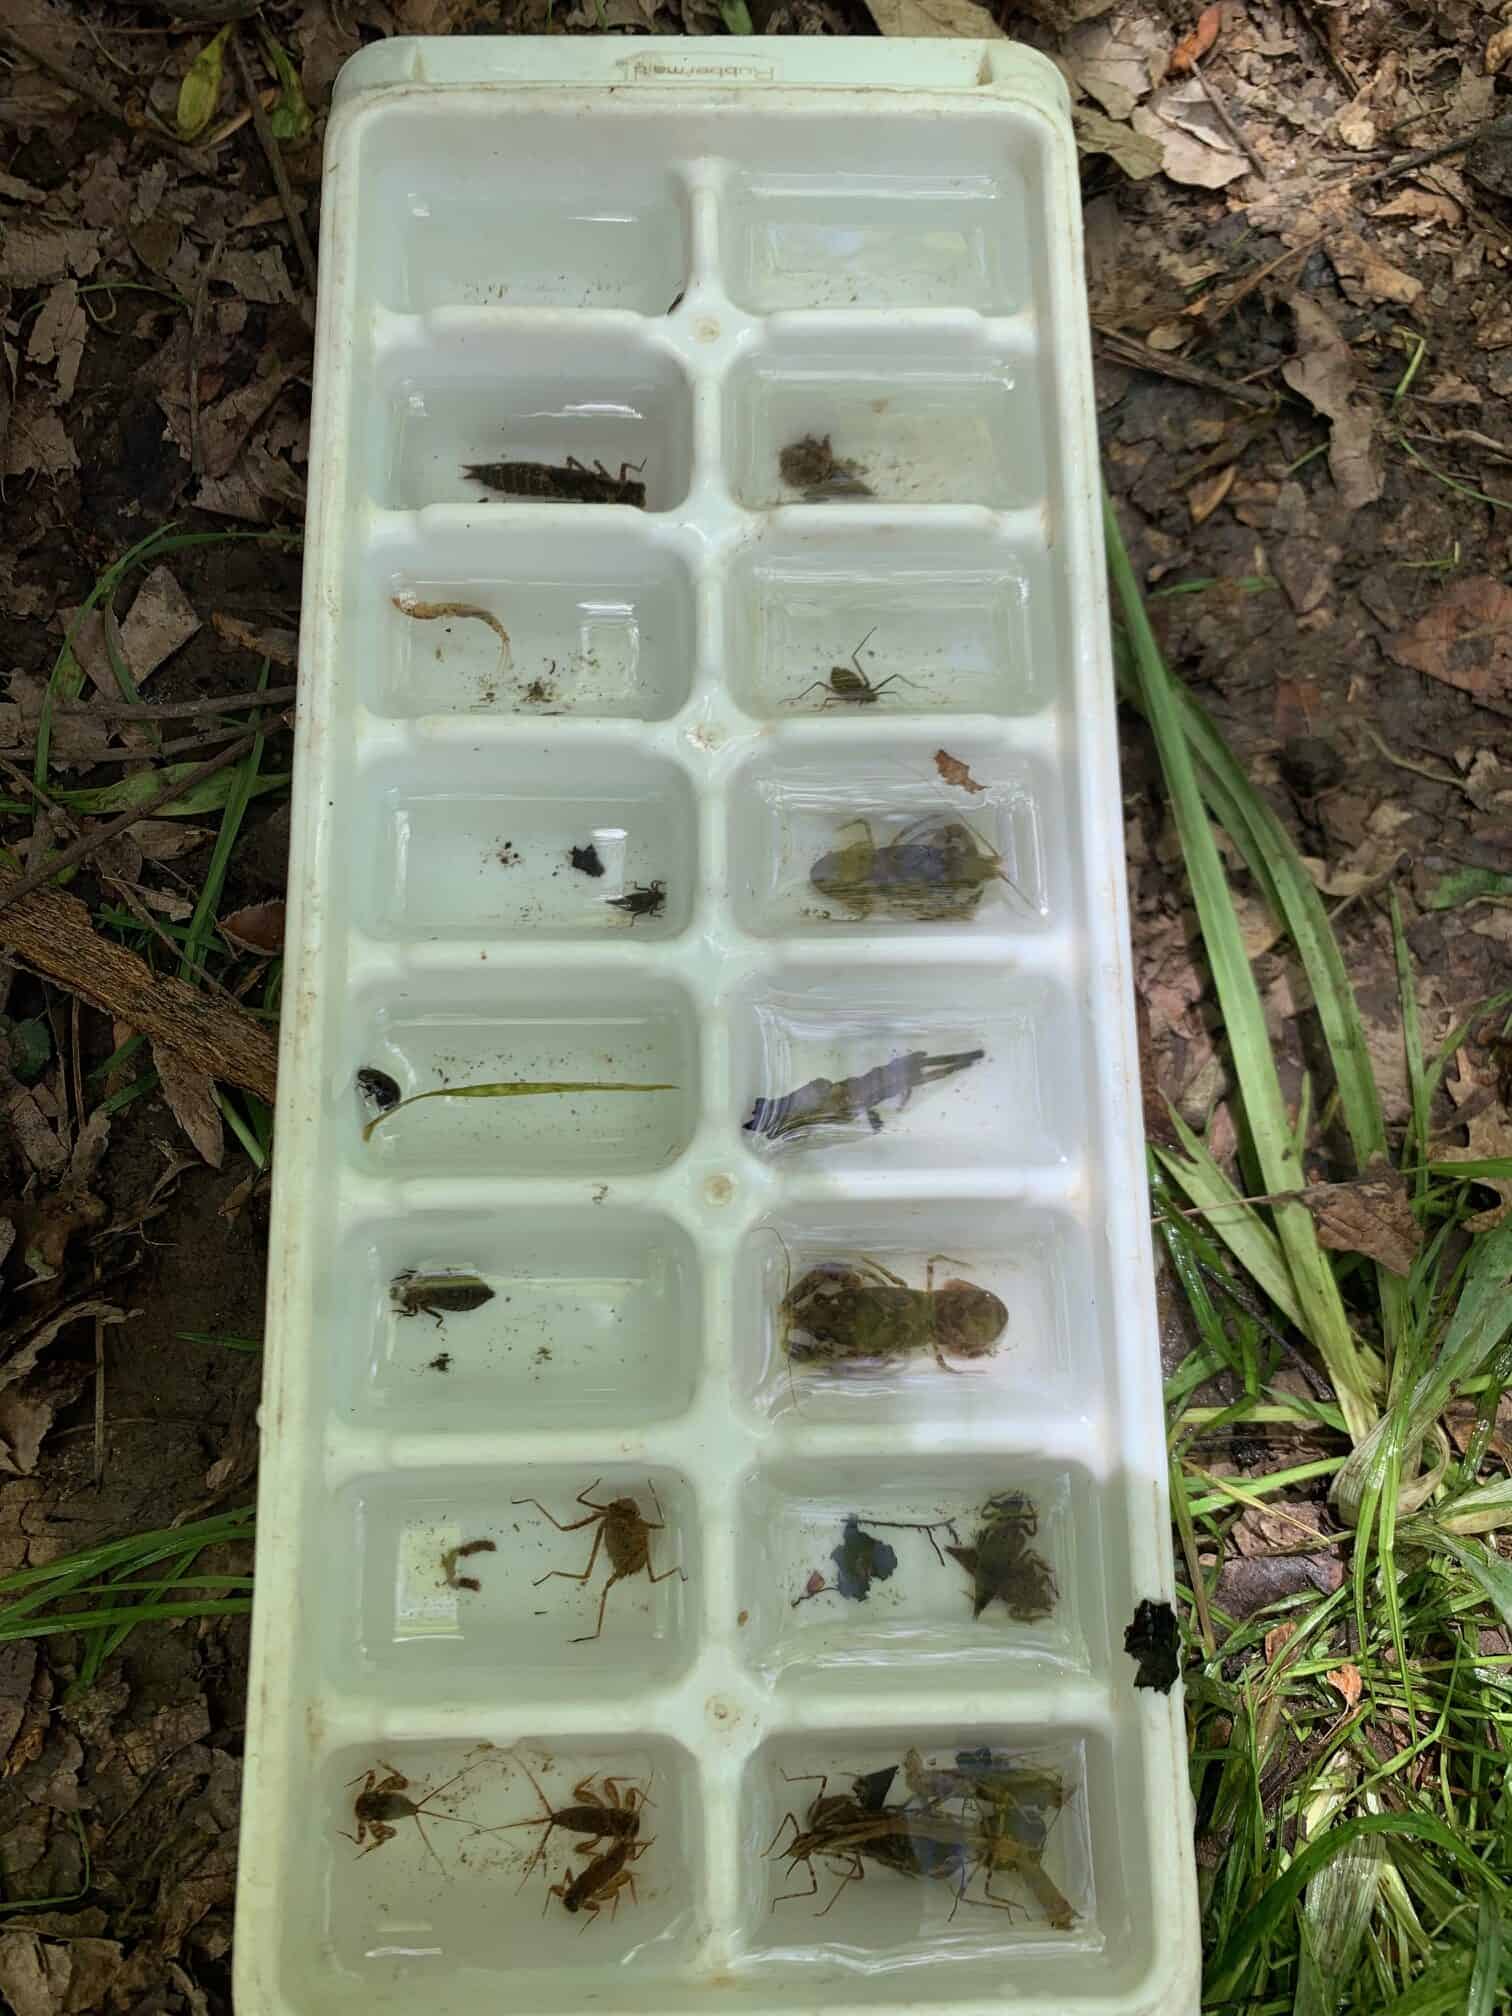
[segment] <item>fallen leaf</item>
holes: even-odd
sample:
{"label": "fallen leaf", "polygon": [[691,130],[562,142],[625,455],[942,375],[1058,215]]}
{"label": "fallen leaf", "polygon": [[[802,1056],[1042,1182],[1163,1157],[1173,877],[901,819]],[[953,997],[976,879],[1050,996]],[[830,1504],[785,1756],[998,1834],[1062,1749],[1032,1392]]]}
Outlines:
{"label": "fallen leaf", "polygon": [[1187,71],[1209,51],[1215,42],[1221,25],[1222,17],[1220,4],[1211,4],[1202,11],[1194,28],[1178,41],[1171,55],[1169,69],[1172,75]]}
{"label": "fallen leaf", "polygon": [[1425,293],[1422,283],[1383,257],[1357,231],[1335,226],[1326,236],[1323,247],[1339,278],[1342,290],[1350,301],[1358,305],[1384,302],[1416,308]]}
{"label": "fallen leaf", "polygon": [[1164,159],[1161,144],[1128,126],[1082,106],[1073,110],[1073,123],[1079,151],[1084,154],[1106,154],[1131,180],[1142,181],[1160,171]]}
{"label": "fallen leaf", "polygon": [[1090,96],[1114,120],[1126,119],[1135,106],[1147,96],[1157,78],[1152,73],[1152,63],[1159,65],[1158,51],[1143,48],[1115,33],[1102,23],[1087,23],[1063,42],[1057,60],[1076,91]]}
{"label": "fallen leaf", "polygon": [[149,818],[138,822],[131,829],[132,837],[145,860],[158,862],[170,860],[191,852],[213,840],[213,831],[174,820]]}
{"label": "fallen leaf", "polygon": [[1512,24],[1503,27],[1491,36],[1486,47],[1484,57],[1484,69],[1489,76],[1501,71],[1512,59]]}
{"label": "fallen leaf", "polygon": [[79,458],[58,414],[52,411],[47,394],[39,384],[30,383],[24,386],[12,409],[9,426],[3,445],[3,474],[10,476],[39,475],[50,479],[70,474],[79,468]]}
{"label": "fallen leaf", "polygon": [[[294,301],[295,295],[281,251],[276,244],[257,249],[240,248],[223,254],[216,272],[217,279],[232,289],[240,299],[262,305],[274,305]],[[281,210],[275,201],[275,215],[281,215]]]}
{"label": "fallen leaf", "polygon": [[18,1084],[7,1100],[3,1109],[15,1141],[33,1168],[45,1175],[55,1175],[66,1166],[68,1157],[62,1143],[30,1091]]}
{"label": "fallen leaf", "polygon": [[1409,1275],[1422,1242],[1422,1233],[1409,1204],[1405,1179],[1395,1172],[1372,1181],[1310,1186],[1304,1198],[1313,1216],[1321,1246],[1329,1250],[1358,1254],[1376,1260],[1395,1276]]}
{"label": "fallen leaf", "polygon": [[91,1320],[108,1325],[120,1324],[126,1320],[125,1312],[114,1305],[102,1301],[82,1300],[54,1313],[31,1336],[24,1344],[0,1365],[0,1389],[6,1389],[18,1383],[32,1372],[42,1354],[65,1328],[80,1320]]}
{"label": "fallen leaf", "polygon": [[1355,1665],[1346,1663],[1326,1673],[1325,1679],[1342,1697],[1347,1707],[1351,1709],[1356,1707],[1362,1695],[1362,1676]]}
{"label": "fallen leaf", "polygon": [[1366,90],[1341,112],[1337,122],[1337,132],[1345,145],[1357,151],[1371,148],[1376,144],[1378,129],[1372,112],[1370,93]]}
{"label": "fallen leaf", "polygon": [[224,612],[215,611],[211,618],[214,629],[225,641],[259,658],[266,657],[274,664],[286,669],[292,669],[297,665],[298,649],[298,636],[296,631],[280,627],[256,628]]}
{"label": "fallen leaf", "polygon": [[281,899],[243,907],[220,919],[218,928],[236,947],[264,956],[274,956],[282,951],[284,939],[285,904]]}
{"label": "fallen leaf", "polygon": [[982,793],[985,788],[973,778],[968,767],[965,763],[942,748],[935,752],[934,761],[938,772],[943,780],[949,784],[972,793]]}
{"label": "fallen leaf", "polygon": [[916,37],[961,37],[969,39],[1005,39],[1005,33],[988,10],[974,0],[867,0],[868,7],[879,31],[884,35]]}
{"label": "fallen leaf", "polygon": [[72,1404],[93,1372],[83,1363],[40,1367],[23,1386],[0,1392],[0,1475],[29,1476],[36,1472],[41,1446],[59,1411]]}
{"label": "fallen leaf", "polygon": [[1287,383],[1330,421],[1329,467],[1343,504],[1352,511],[1379,499],[1386,479],[1377,437],[1374,401],[1360,386],[1353,356],[1329,313],[1312,297],[1298,294],[1288,297],[1297,328],[1298,356],[1283,364],[1282,373]]}
{"label": "fallen leaf", "polygon": [[224,1161],[224,1131],[220,1112],[214,1101],[214,1082],[209,1074],[186,1062],[180,1053],[155,1040],[151,1046],[154,1065],[160,1075],[160,1089],[175,1117],[193,1145],[210,1166],[219,1169]]}
{"label": "fallen leaf", "polygon": [[1169,178],[1189,187],[1220,188],[1251,170],[1248,160],[1233,145],[1207,97],[1198,78],[1193,77],[1166,87],[1132,115],[1135,128],[1161,145],[1163,170]]}
{"label": "fallen leaf", "polygon": [[195,56],[181,82],[177,102],[176,123],[179,139],[191,143],[209,124],[217,108],[223,84],[224,51],[228,39],[233,31],[234,23],[228,22]]}
{"label": "fallen leaf", "polygon": [[1188,508],[1194,525],[1202,525],[1224,501],[1236,480],[1239,465],[1235,462],[1227,465],[1210,476],[1193,484],[1187,492]]}
{"label": "fallen leaf", "polygon": [[57,282],[70,273],[83,279],[93,273],[100,260],[100,234],[90,230],[58,227],[10,217],[0,240],[0,279],[20,289]]}
{"label": "fallen leaf", "polygon": [[136,683],[140,685],[200,629],[200,620],[167,565],[159,565],[148,574],[121,628],[121,649]]}
{"label": "fallen leaf", "polygon": [[[1452,229],[1461,226],[1464,216],[1463,207],[1451,197],[1439,191],[1409,186],[1373,213],[1374,217],[1381,219],[1403,218],[1423,223],[1441,223]],[[1473,387],[1465,387],[1460,396],[1471,395],[1475,403],[1479,403],[1479,395]],[[1441,378],[1440,386],[1451,381]]]}
{"label": "fallen leaf", "polygon": [[1467,693],[1483,705],[1505,714],[1512,714],[1512,588],[1487,575],[1472,575],[1453,583],[1417,621],[1388,641],[1387,649],[1396,662]]}
{"label": "fallen leaf", "polygon": [[75,280],[67,279],[53,285],[32,326],[26,353],[28,360],[42,366],[56,364],[55,402],[62,405],[71,397],[77,380],[87,335],[88,323]]}
{"label": "fallen leaf", "polygon": [[1296,1634],[1300,1626],[1294,1622],[1286,1622],[1274,1626],[1266,1632],[1263,1642],[1263,1650],[1268,1664],[1274,1664],[1278,1655]]}

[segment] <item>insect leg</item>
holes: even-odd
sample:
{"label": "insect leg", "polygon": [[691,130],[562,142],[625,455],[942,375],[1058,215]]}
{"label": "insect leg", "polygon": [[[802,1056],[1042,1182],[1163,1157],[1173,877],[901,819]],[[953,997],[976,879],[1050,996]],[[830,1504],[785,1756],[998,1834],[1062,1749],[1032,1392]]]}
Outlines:
{"label": "insect leg", "polygon": [[530,1505],[542,1513],[558,1530],[566,1532],[578,1530],[592,1522],[593,1514],[582,1520],[565,1524],[556,1520],[552,1514],[534,1497],[510,1501],[512,1505]]}
{"label": "insect leg", "polygon": [[[591,1576],[603,1538],[604,1529],[602,1520],[600,1520],[586,1567],[581,1573],[570,1571],[552,1570],[535,1579],[531,1586],[539,1586],[544,1580],[553,1578],[570,1579],[580,1582],[586,1582]],[[586,1524],[586,1520],[577,1524]]]}
{"label": "insect leg", "polygon": [[852,1865],[844,1871],[828,1904],[814,1916],[828,1915],[844,1889],[850,1882],[861,1879],[865,1874],[859,1848],[852,1851]]}
{"label": "insect leg", "polygon": [[[572,1643],[595,1641],[601,1634],[608,1594],[619,1580],[623,1578],[621,1571],[617,1570],[607,1580],[602,1591],[596,1627],[594,1634],[585,1634],[568,1641]],[[597,1553],[597,1539],[594,1552]]]}

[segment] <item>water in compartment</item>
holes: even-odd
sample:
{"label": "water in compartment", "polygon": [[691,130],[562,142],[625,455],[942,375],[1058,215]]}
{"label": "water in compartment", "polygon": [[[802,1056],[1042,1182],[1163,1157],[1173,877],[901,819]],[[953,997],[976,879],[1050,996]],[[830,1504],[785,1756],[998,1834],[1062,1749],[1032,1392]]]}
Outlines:
{"label": "water in compartment", "polygon": [[977,736],[954,736],[952,750],[937,753],[965,766],[969,784],[949,783],[931,746],[882,741],[853,730],[842,763],[834,749],[762,750],[733,778],[730,790],[731,897],[739,924],[756,935],[840,929],[917,931],[928,926],[1020,930],[1042,925],[1048,910],[1044,851],[1039,833],[1049,777]]}
{"label": "water in compartment", "polygon": [[738,1517],[739,1601],[751,1611],[738,1650],[760,1677],[799,1689],[832,1683],[876,1696],[922,1675],[959,1674],[961,1685],[991,1685],[986,1669],[996,1668],[999,1685],[1010,1664],[1030,1661],[1083,1671],[1089,1662],[1085,1618],[1102,1616],[1104,1603],[1087,1525],[1086,1480],[1031,1458],[952,1457],[946,1462],[901,1454],[897,1459],[830,1459],[822,1468],[787,1462],[746,1478]]}
{"label": "water in compartment", "polygon": [[[333,1103],[352,1155],[383,1173],[606,1177],[663,1168],[687,1147],[698,1111],[698,1045],[693,1005],[679,984],[651,977],[627,958],[568,970],[504,967],[490,975],[486,956],[474,967],[444,975],[409,976],[369,996],[353,1022],[362,1047]],[[401,1101],[384,1109],[357,1073],[382,1073],[384,1102],[397,1090]],[[603,1087],[477,1094],[472,1087]]]}
{"label": "water in compartment", "polygon": [[[686,282],[689,231],[686,193],[652,134],[625,121],[617,131],[612,175],[585,158],[579,121],[539,109],[513,113],[507,123],[416,103],[384,125],[381,143],[365,142],[360,172],[371,191],[364,204],[366,226],[359,256],[383,305],[401,312],[422,313],[461,304],[511,308],[622,309],[660,317]],[[528,201],[520,191],[521,177],[529,178]]]}
{"label": "water in compartment", "polygon": [[738,501],[750,510],[768,510],[781,505],[968,504],[1003,510],[1038,503],[1045,481],[1044,411],[1034,363],[949,329],[925,347],[915,338],[809,336],[784,327],[733,365],[726,387],[726,438],[730,484]]}
{"label": "water in compartment", "polygon": [[[988,1987],[997,1997],[1068,1990],[1068,1956],[1099,1951],[1105,1942],[1094,1870],[1088,1758],[1093,1741],[1073,1731],[1046,1733],[975,1725],[772,1736],[745,1768],[741,1831],[746,1860],[767,1874],[748,1902],[740,1965],[760,1970],[765,1985],[799,1969],[811,1994],[826,1977],[866,1977],[869,1991],[892,1972],[930,1967],[930,2002]],[[970,1793],[918,1801],[908,1785],[911,1752],[930,1792],[947,1793],[952,1779],[1009,1788],[1001,1803],[984,1803]],[[825,1856],[823,1840],[846,1825],[865,1845]],[[794,1830],[808,1832],[811,1859],[793,1858]],[[869,1839],[861,1806],[883,1816]],[[815,1800],[844,1798],[850,1808],[815,1809]],[[913,1860],[913,1870],[889,1866],[888,1857]]]}
{"label": "water in compartment", "polygon": [[318,1328],[333,1340],[331,1363],[344,1373],[332,1399],[350,1419],[416,1429],[628,1428],[674,1417],[692,1401],[702,1346],[699,1263],[690,1235],[670,1217],[606,1204],[554,1208],[534,1206],[499,1214],[433,1211],[373,1220],[351,1233],[328,1276]]}
{"label": "water in compartment", "polygon": [[[495,1703],[503,1672],[511,1699],[622,1699],[628,1687],[670,1682],[693,1657],[698,1602],[698,1530],[690,1486],[670,1471],[578,1464],[489,1472],[384,1473],[360,1479],[342,1493],[341,1549],[350,1555],[328,1623],[335,1662],[348,1677],[381,1687],[386,1698],[414,1702]],[[641,1563],[606,1590],[614,1571],[610,1556],[623,1543]],[[606,1517],[595,1506],[620,1507]],[[632,1500],[641,1524],[625,1509]]]}
{"label": "water in compartment", "polygon": [[[565,470],[570,458],[587,471],[605,470],[612,480],[623,474],[644,485],[644,509],[668,510],[686,495],[691,470],[691,397],[686,379],[672,355],[613,330],[572,325],[528,338],[464,316],[435,318],[424,347],[399,346],[387,357],[372,408],[374,500],[393,509],[415,510],[439,503],[499,507],[520,504],[507,465],[530,464]],[[535,512],[601,502],[618,509],[613,497],[582,497],[569,476],[554,501],[535,495]],[[499,472],[489,479],[466,473],[481,467]]]}
{"label": "water in compartment", "polygon": [[1065,1162],[1083,1137],[1084,1065],[1072,1006],[1055,983],[992,969],[936,964],[923,971],[904,966],[790,965],[754,977],[733,997],[731,1020],[735,1085],[747,1150],[764,1158],[805,1156],[835,1173],[951,1167],[998,1170],[1007,1156],[1027,1165]]}
{"label": "water in compartment", "polygon": [[[732,569],[725,646],[732,696],[747,713],[764,720],[817,712],[839,722],[880,720],[889,715],[944,711],[1017,716],[1035,712],[1051,699],[1057,650],[1054,605],[1044,555],[977,527],[943,534],[927,525],[886,523],[860,528],[832,521],[807,526],[801,539],[771,524],[737,551]],[[836,665],[866,683],[848,698],[837,691]]]}
{"label": "water in compartment", "polygon": [[396,769],[390,765],[366,776],[361,795],[364,819],[371,822],[368,844],[356,852],[362,876],[354,907],[364,928],[384,938],[479,938],[516,933],[539,938],[590,938],[633,933],[640,940],[672,937],[687,926],[697,885],[696,807],[687,773],[667,759],[616,743],[577,742],[570,748],[545,739],[539,745],[488,749],[433,748]]}
{"label": "water in compartment", "polygon": [[1011,314],[1026,306],[1029,290],[1022,180],[1015,166],[1003,160],[980,172],[942,173],[809,172],[767,168],[738,175],[727,190],[723,220],[727,290],[737,303],[756,315],[795,309],[964,307],[995,315]]}
{"label": "water in compartment", "polygon": [[[329,1820],[317,1830],[305,1822],[292,1841],[310,1870],[306,1894],[323,1900],[325,1956],[372,1986],[435,1983],[438,1976],[473,1968],[494,1976],[545,1973],[534,1993],[554,2002],[574,1991],[591,2000],[625,1965],[653,1975],[686,1963],[694,1935],[702,1823],[691,1760],[678,1744],[637,1733],[620,1740],[575,1736],[557,1744],[378,1743],[344,1749],[329,1760],[316,1783]],[[589,1837],[529,1824],[542,1814],[532,1775],[555,1811],[575,1803],[575,1790],[611,1805],[610,1778],[622,1805],[640,1813],[618,1873],[634,1879],[614,1892],[579,1886],[598,1912],[564,1908],[574,1878],[628,1839],[621,1834],[581,1852]],[[395,1778],[397,1797],[420,1809],[418,1815],[391,1813],[392,1836],[376,1839],[358,1811],[359,1800],[380,1811]],[[597,1882],[607,1887],[616,1872],[601,1870]]]}
{"label": "water in compartment", "polygon": [[[1068,1423],[1087,1426],[1108,1373],[1096,1353],[1098,1335],[1085,1233],[1078,1218],[1020,1201],[985,1203],[976,1199],[851,1201],[825,1197],[771,1212],[745,1235],[736,1261],[734,1361],[736,1398],[760,1420],[799,1426],[834,1422],[895,1427],[921,1423],[965,1429],[984,1418],[1014,1420],[1031,1442]],[[821,1345],[801,1327],[812,1293],[826,1294],[853,1272],[862,1291],[880,1283],[891,1291],[871,1304],[863,1293],[853,1329],[842,1321],[824,1329]],[[947,1371],[935,1360],[934,1347],[966,1336],[954,1312],[926,1300],[932,1265],[935,1291],[960,1280],[992,1300],[969,1334],[976,1354],[945,1351]],[[900,1323],[894,1289],[882,1276],[892,1275],[915,1300]]]}
{"label": "water in compartment", "polygon": [[512,521],[504,543],[485,506],[476,517],[440,541],[424,534],[386,541],[357,588],[373,635],[361,669],[368,703],[377,714],[406,718],[454,712],[548,716],[570,714],[660,721],[680,711],[691,687],[694,653],[694,588],[678,554],[644,536],[634,524],[567,526],[543,513],[528,525]]}

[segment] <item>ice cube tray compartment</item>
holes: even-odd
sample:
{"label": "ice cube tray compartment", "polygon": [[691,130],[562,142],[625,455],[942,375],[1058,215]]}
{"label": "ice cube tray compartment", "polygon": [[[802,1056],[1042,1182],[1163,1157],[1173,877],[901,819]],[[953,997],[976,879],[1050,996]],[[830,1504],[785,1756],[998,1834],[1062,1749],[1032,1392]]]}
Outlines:
{"label": "ice cube tray compartment", "polygon": [[[692,685],[695,647],[694,587],[686,560],[654,527],[625,511],[585,525],[581,511],[553,515],[501,505],[451,512],[443,529],[404,518],[389,521],[354,574],[352,622],[362,638],[361,673],[365,703],[378,716],[414,720],[451,713],[665,720],[682,711]],[[485,617],[504,628],[500,612],[507,612],[507,646]]]}
{"label": "ice cube tray compartment", "polygon": [[329,1403],[337,1418],[356,1425],[424,1430],[634,1428],[681,1415],[693,1398],[702,1355],[701,1270],[689,1229],[663,1213],[579,1204],[515,1208],[507,1214],[435,1209],[371,1218],[353,1228],[333,1273],[322,1325],[331,1340]]}
{"label": "ice cube tray compartment", "polygon": [[[364,2016],[421,1999],[439,2016],[851,2009],[1195,2016],[1197,1968],[1179,1699],[1135,1692],[1121,1636],[1137,1600],[1170,1595],[1164,1448],[1144,1212],[1072,142],[1059,76],[1010,43],[390,38],[347,71],[329,129],[293,850],[236,1991],[241,2016]],[[985,1749],[1064,1784],[1027,1864],[970,1797],[941,1813],[907,1779]],[[821,1789],[852,1803],[896,1766],[881,1837],[934,1846],[814,1856],[816,1896],[773,1835]],[[542,1829],[527,1764],[553,1808],[632,1801],[620,1835]],[[1012,1559],[974,1616],[990,1518]]]}

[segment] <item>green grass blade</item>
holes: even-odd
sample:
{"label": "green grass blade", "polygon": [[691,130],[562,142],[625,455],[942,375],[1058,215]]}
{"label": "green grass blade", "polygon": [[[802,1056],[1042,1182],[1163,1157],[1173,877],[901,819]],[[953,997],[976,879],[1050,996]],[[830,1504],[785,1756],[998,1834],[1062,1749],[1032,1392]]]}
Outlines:
{"label": "green grass blade", "polygon": [[1475,1953],[1466,2005],[1466,2016],[1495,2016],[1502,1969],[1503,1917],[1488,1885],[1482,1884],[1480,1896]]}
{"label": "green grass blade", "polygon": [[[1127,557],[1110,500],[1105,501],[1109,567],[1132,644],[1136,670],[1158,748],[1250,1130],[1269,1193],[1302,1189],[1306,1179],[1294,1143],[1255,980],[1246,954],[1224,871],[1200,792],[1183,717]],[[1323,1358],[1354,1440],[1361,1441],[1378,1417],[1370,1375],[1357,1350],[1334,1275],[1319,1244],[1312,1217],[1305,1204],[1273,1206],[1276,1227],[1308,1336]]]}
{"label": "green grass blade", "polygon": [[[1403,1836],[1432,1843],[1444,1858],[1462,1868],[1472,1880],[1487,1880],[1483,1860],[1444,1824],[1426,1813],[1364,1815],[1332,1826],[1327,1833],[1299,1853],[1285,1871],[1276,1876],[1258,1902],[1243,1916],[1210,1964],[1205,1985],[1206,1999],[1216,2001],[1241,1997],[1242,1986],[1267,1940],[1275,1935],[1312,1877],[1355,1842],[1374,1836]],[[1506,1888],[1498,1882],[1495,1886],[1499,1907],[1505,1909]]]}
{"label": "green grass blade", "polygon": [[[224,890],[225,877],[246,809],[255,791],[265,740],[260,726],[247,756],[232,767],[223,815],[204,882],[189,925],[178,977],[189,980],[202,965]],[[266,687],[271,661],[264,656],[258,682],[259,689]]]}

